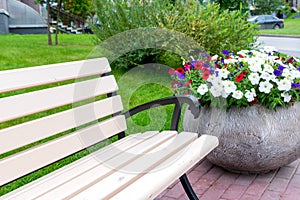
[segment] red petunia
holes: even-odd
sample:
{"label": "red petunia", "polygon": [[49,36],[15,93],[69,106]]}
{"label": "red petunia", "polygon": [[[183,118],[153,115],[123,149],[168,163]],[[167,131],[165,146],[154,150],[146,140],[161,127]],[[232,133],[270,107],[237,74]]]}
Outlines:
{"label": "red petunia", "polygon": [[205,73],[202,75],[202,79],[207,80],[209,78],[210,74],[211,73]]}
{"label": "red petunia", "polygon": [[203,61],[199,61],[194,65],[196,70],[202,70],[203,66]]}
{"label": "red petunia", "polygon": [[246,74],[242,73],[236,76],[236,82],[240,82],[244,77],[245,75]]}
{"label": "red petunia", "polygon": [[177,68],[176,71],[177,72],[181,74],[184,74],[184,69],[182,68]]}
{"label": "red petunia", "polygon": [[183,85],[186,86],[187,86],[191,84],[192,82],[192,80],[190,80]]}
{"label": "red petunia", "polygon": [[244,58],[244,56],[240,54],[239,55],[240,58]]}
{"label": "red petunia", "polygon": [[201,69],[203,73],[209,73],[209,69],[205,67],[204,67]]}
{"label": "red petunia", "polygon": [[221,69],[222,67],[222,66],[216,63],[215,64],[216,68]]}
{"label": "red petunia", "polygon": [[256,103],[258,100],[259,99],[255,97],[253,101],[249,103],[252,104],[256,104]]}
{"label": "red petunia", "polygon": [[171,84],[172,89],[173,88],[177,88],[176,87],[178,83],[178,81],[174,80]]}
{"label": "red petunia", "polygon": [[286,62],[292,64],[294,62],[294,58],[292,57],[290,58],[288,58],[290,59]]}
{"label": "red petunia", "polygon": [[168,73],[170,75],[172,75],[175,71],[175,69],[171,68]]}

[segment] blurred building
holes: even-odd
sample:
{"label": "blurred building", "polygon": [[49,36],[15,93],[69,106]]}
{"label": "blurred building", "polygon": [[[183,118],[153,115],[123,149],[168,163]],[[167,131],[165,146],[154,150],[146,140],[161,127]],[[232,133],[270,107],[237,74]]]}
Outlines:
{"label": "blurred building", "polygon": [[47,24],[45,20],[42,16],[42,7],[38,4],[35,3],[35,0],[0,0],[0,34],[15,33],[22,34],[47,33]]}

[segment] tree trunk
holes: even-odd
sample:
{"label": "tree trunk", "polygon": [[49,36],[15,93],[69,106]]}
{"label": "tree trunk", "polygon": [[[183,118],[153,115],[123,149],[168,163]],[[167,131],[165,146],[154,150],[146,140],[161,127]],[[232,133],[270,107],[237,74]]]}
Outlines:
{"label": "tree trunk", "polygon": [[47,9],[48,15],[47,13],[47,18],[48,32],[47,30],[48,34],[48,45],[52,45],[52,41],[50,29],[51,12],[50,9],[50,0],[47,0]]}
{"label": "tree trunk", "polygon": [[58,33],[59,29],[58,31],[58,26],[60,15],[61,8],[62,2],[62,0],[59,0],[58,3],[57,19],[56,29],[55,40],[55,44],[58,45]]}

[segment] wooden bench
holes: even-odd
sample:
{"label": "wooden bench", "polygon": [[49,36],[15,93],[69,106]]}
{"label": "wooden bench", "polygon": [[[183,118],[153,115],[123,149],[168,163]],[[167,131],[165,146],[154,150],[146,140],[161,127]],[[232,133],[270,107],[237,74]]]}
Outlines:
{"label": "wooden bench", "polygon": [[[199,106],[196,99],[190,96],[172,97],[157,100],[142,105],[123,113],[123,108],[120,96],[116,94],[118,87],[114,76],[109,75],[110,67],[106,58],[99,58],[87,60],[10,70],[0,72],[0,121],[2,129],[0,131],[0,186],[6,185],[44,167],[62,160],[83,150],[95,148],[105,140],[111,141],[118,136],[117,141],[97,150],[77,160],[0,197],[0,199],[26,200],[33,199],[153,199],[179,177],[190,199],[197,198],[184,174],[218,145],[218,140],[215,136],[204,135],[200,137],[195,133],[184,132],[177,134],[179,118],[182,104],[187,103],[195,116],[199,114]],[[156,106],[174,104],[174,111],[171,124],[171,130],[165,131],[148,131],[144,133],[131,134],[125,137],[126,123],[125,119],[139,112]],[[25,146],[25,150],[21,148]]]}

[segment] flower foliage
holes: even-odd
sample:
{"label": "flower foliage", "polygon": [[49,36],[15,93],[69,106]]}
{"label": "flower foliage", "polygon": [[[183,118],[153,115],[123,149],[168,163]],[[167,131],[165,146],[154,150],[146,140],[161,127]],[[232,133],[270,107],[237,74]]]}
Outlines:
{"label": "flower foliage", "polygon": [[222,98],[226,99],[226,105],[227,109],[233,106],[241,107],[256,104],[261,104],[270,109],[274,109],[278,106],[284,106],[291,105],[294,101],[299,101],[300,81],[300,60],[294,57],[290,57],[284,54],[280,53],[273,47],[264,47],[263,49],[255,50],[242,50],[236,53],[223,50],[221,55],[207,56],[209,55],[201,55],[201,59],[193,59],[189,61],[184,61],[183,68],[171,69],[169,72],[173,79],[172,86],[177,94],[191,94],[199,98],[199,101],[202,106],[217,106],[213,99],[218,98]]}

